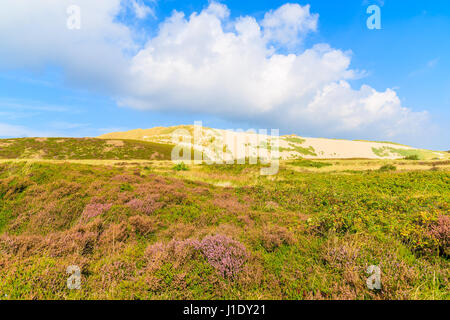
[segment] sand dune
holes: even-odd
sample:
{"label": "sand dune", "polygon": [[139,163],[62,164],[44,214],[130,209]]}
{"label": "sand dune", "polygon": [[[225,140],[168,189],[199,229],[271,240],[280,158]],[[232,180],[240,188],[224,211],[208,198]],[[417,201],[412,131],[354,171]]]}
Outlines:
{"label": "sand dune", "polygon": [[[363,158],[370,159],[400,159],[409,156],[416,156],[419,160],[440,159],[449,159],[449,153],[420,149],[394,143],[384,142],[356,141],[320,138],[311,138],[294,135],[279,136],[279,152],[281,159],[305,158],[310,159],[330,158],[335,159]],[[253,146],[259,152],[271,150],[270,145],[274,138],[269,135],[244,132],[238,132],[188,125],[169,127],[159,127],[148,129],[137,129],[125,132],[115,132],[102,135],[100,139],[128,139],[141,140],[162,143],[173,143],[173,137],[175,132],[185,145],[209,154],[210,158],[214,158],[214,150],[221,150],[223,144],[229,153],[236,157],[235,147],[225,137],[231,137],[231,141],[239,141],[245,147]]]}

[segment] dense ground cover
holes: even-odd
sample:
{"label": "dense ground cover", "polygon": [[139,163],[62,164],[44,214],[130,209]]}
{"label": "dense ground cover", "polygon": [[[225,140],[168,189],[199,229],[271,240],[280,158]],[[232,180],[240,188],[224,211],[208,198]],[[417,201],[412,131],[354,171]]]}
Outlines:
{"label": "dense ground cover", "polygon": [[133,140],[105,140],[93,138],[22,138],[20,139],[0,139],[0,159],[29,159],[33,158],[40,159],[109,159],[119,160],[134,159],[136,160],[141,159],[167,160],[171,158],[171,151],[173,146],[163,144]]}
{"label": "dense ground cover", "polygon": [[[32,162],[0,162],[0,298],[31,298],[220,299],[394,299],[449,298],[449,220],[450,177],[448,171],[436,170],[399,172],[395,171],[315,172],[298,171],[305,165],[316,170],[329,169],[309,162],[283,166],[278,175],[271,177],[258,176],[259,166],[187,166],[187,170],[174,170],[173,165],[162,168],[156,162],[139,165],[119,166]],[[368,265],[377,265],[381,268],[382,291],[371,291],[366,286]],[[66,268],[71,265],[78,265],[82,272],[81,290],[68,290]],[[236,179],[236,185],[227,187],[206,183],[222,175]]]}

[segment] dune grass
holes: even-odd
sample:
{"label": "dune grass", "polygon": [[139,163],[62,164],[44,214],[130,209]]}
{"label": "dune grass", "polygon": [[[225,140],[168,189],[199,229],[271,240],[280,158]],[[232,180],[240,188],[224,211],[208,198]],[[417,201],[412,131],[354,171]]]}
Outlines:
{"label": "dune grass", "polygon": [[428,160],[433,159],[437,157],[437,153],[433,151],[420,149],[406,149],[387,147],[383,147],[379,148],[372,148],[372,151],[378,156],[383,157],[387,157],[391,155],[395,155],[399,158],[404,157],[402,158],[417,160]]}

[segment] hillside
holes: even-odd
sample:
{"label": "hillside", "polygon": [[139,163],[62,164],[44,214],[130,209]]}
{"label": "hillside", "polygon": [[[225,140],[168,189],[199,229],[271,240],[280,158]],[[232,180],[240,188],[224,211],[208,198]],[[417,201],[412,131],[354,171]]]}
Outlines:
{"label": "hillside", "polygon": [[[176,126],[174,127],[158,127],[150,129],[138,129],[125,132],[108,133],[97,138],[34,138],[0,139],[0,159],[35,159],[58,160],[81,160],[85,159],[108,160],[170,160],[173,147],[172,135],[177,130],[181,130],[181,139],[194,135],[194,126]],[[389,142],[355,141],[319,138],[306,138],[293,135],[280,137],[279,151],[281,159],[285,160],[302,158],[313,159],[402,159],[407,157],[418,160],[443,160],[450,159],[449,153],[414,148]],[[267,135],[252,134],[241,132],[233,132],[217,129],[203,128],[200,138],[196,144],[184,141],[184,146],[204,152],[205,158],[217,159],[223,156],[214,152],[218,150],[225,150],[224,154],[234,159],[238,158],[237,144],[223,143],[223,137],[227,134],[232,137],[232,141],[241,141],[248,152],[252,150],[256,152],[269,154],[271,147],[271,137]]]}
{"label": "hillside", "polygon": [[[228,165],[218,166],[188,166],[185,171],[176,171],[169,162],[156,162],[129,166],[91,165],[45,161],[0,162],[0,299],[295,299],[449,299],[450,286],[448,277],[450,246],[448,239],[450,183],[448,172],[437,168],[404,172],[385,170],[326,172],[319,171],[334,166],[335,161],[328,163],[303,160],[281,168],[275,179],[259,175],[257,166]],[[366,285],[368,265],[379,265],[382,271],[382,290],[370,290]],[[81,271],[81,290],[67,289],[67,266],[77,265]],[[299,166],[315,166],[318,172],[303,172]]]}
{"label": "hillside", "polygon": [[41,159],[60,160],[83,159],[112,160],[125,160],[129,159],[138,160],[170,160],[172,147],[174,146],[143,141],[114,139],[108,140],[92,138],[21,138],[19,139],[0,139],[0,159]]}
{"label": "hillside", "polygon": [[[349,159],[354,158],[377,159],[401,159],[407,157],[412,157],[419,160],[446,159],[450,158],[449,154],[445,152],[434,151],[415,148],[390,142],[356,141],[320,138],[313,138],[301,137],[294,135],[281,136],[279,150],[281,159],[294,159],[298,158],[317,159]],[[269,149],[268,144],[270,144],[270,136],[262,135],[256,135],[256,141],[254,141],[255,136],[245,132],[239,133],[230,133],[230,131],[203,127],[198,140],[195,144],[191,143],[186,145],[205,152],[211,159],[215,159],[214,153],[214,149],[222,150],[222,143],[226,134],[230,134],[234,140],[241,139],[247,145],[253,144],[256,150]],[[97,137],[101,139],[131,139],[165,144],[172,143],[172,135],[177,130],[182,130],[186,133],[180,135],[184,137],[193,137],[195,126],[191,125],[166,127],[158,127],[150,129],[138,129],[125,132],[118,132],[110,133]],[[234,158],[236,153],[235,148],[224,143],[226,151]]]}
{"label": "hillside", "polygon": [[[420,151],[409,147],[386,143],[306,138],[283,136],[283,147],[296,149],[282,152],[291,156],[318,157],[319,146],[343,154],[339,146],[361,146],[374,152],[374,159],[298,159],[281,161],[276,176],[264,176],[259,173],[263,163],[238,165],[174,164],[170,159],[172,148],[171,133],[181,127],[171,127],[111,134],[96,138],[32,138],[0,140],[0,280],[0,299],[281,299],[449,299],[450,211],[450,160],[410,161],[402,158]],[[382,290],[374,291],[367,287],[367,267],[378,265],[382,273]],[[77,266],[81,272],[81,290],[70,290],[67,286],[68,266]],[[224,131],[208,129],[201,141],[214,142],[212,134]],[[396,149],[401,160],[390,160],[392,149]],[[423,158],[434,156],[432,151],[421,151]],[[193,133],[193,127],[184,126],[185,133]]]}

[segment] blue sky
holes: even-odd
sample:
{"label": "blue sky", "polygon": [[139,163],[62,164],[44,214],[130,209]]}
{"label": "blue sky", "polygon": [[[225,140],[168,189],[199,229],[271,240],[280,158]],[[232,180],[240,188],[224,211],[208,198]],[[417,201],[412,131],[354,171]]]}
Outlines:
{"label": "blue sky", "polygon": [[[431,149],[448,150],[450,113],[450,5],[447,1],[365,0],[333,1],[324,0],[294,1],[221,1],[212,8],[208,1],[188,1],[166,0],[135,2],[150,9],[144,17],[138,17],[131,3],[117,0],[91,5],[82,0],[78,1],[81,11],[81,30],[67,30],[64,24],[67,14],[64,6],[47,14],[53,0],[42,0],[37,10],[24,10],[25,0],[5,0],[0,6],[0,38],[3,44],[0,50],[0,136],[96,136],[105,132],[192,123],[201,119],[205,126],[223,128],[279,128],[282,134],[294,133],[306,136],[337,138],[391,140]],[[256,25],[262,31],[259,37],[235,38],[233,43],[227,42],[231,34],[238,34],[236,26],[241,17],[250,18],[244,26],[247,33]],[[372,4],[380,5],[382,30],[368,30],[366,8]],[[170,23],[165,22],[175,11],[184,13],[184,17]],[[302,23],[287,20],[296,12]],[[203,13],[203,18],[191,19],[193,12]],[[220,52],[202,54],[211,47]],[[220,20],[219,29],[207,30]],[[161,33],[164,22],[170,32]],[[286,29],[295,31],[285,39]],[[238,55],[243,55],[242,61],[235,61]],[[272,58],[277,54],[283,62]]]}

